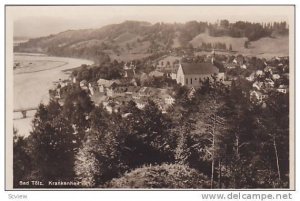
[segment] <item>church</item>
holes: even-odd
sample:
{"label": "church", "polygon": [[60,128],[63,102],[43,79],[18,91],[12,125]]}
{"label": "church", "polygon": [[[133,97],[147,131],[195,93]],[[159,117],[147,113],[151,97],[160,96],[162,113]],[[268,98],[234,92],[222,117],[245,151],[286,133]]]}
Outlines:
{"label": "church", "polygon": [[198,63],[180,63],[176,75],[176,82],[181,85],[184,86],[192,87],[196,88],[201,86],[202,82],[208,78],[211,81],[213,81],[213,76],[214,78],[215,76],[218,81],[224,81],[225,75],[225,73],[220,71],[220,70],[215,64],[215,60],[214,62],[215,55],[213,50],[212,55],[212,59],[210,64],[210,62]]}
{"label": "church", "polygon": [[214,65],[211,63],[181,63],[179,66],[177,73],[176,78],[177,83],[183,85],[183,86],[194,87],[200,87],[202,83],[201,81],[203,81],[208,78],[212,81],[214,81],[213,80],[212,76],[216,76],[217,80],[222,81],[224,80],[224,72],[220,72],[218,68]]}

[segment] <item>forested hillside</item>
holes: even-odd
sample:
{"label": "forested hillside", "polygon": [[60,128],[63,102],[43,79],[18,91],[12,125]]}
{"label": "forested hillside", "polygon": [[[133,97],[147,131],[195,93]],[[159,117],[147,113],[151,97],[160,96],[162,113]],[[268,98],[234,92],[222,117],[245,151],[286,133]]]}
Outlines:
{"label": "forested hillside", "polygon": [[[23,52],[41,52],[57,56],[77,57],[91,59],[97,62],[101,62],[109,57],[111,59],[124,60],[124,58],[131,59],[139,59],[148,56],[153,53],[169,51],[175,47],[180,48],[184,48],[193,45],[195,48],[195,44],[199,39],[199,34],[206,34],[210,37],[220,37],[224,36],[227,40],[222,42],[222,49],[230,49],[231,44],[226,44],[232,41],[243,41],[246,49],[249,43],[264,38],[273,38],[287,35],[289,30],[286,22],[266,23],[262,24],[239,21],[231,24],[228,20],[221,20],[220,22],[214,23],[192,21],[182,24],[175,23],[173,24],[160,23],[152,24],[146,22],[132,21],[126,21],[120,24],[116,24],[110,25],[97,29],[69,30],[55,35],[51,35],[44,37],[32,39],[16,47],[14,51]],[[201,47],[202,43],[196,46]]]}

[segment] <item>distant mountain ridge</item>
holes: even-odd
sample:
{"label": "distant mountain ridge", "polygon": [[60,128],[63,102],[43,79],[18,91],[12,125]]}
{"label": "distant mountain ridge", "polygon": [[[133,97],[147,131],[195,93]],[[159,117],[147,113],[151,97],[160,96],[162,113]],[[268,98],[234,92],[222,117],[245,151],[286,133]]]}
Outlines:
{"label": "distant mountain ridge", "polygon": [[230,23],[226,20],[221,20],[221,22],[213,24],[205,22],[201,22],[193,21],[182,24],[174,23],[175,24],[160,23],[152,24],[148,22],[136,21],[126,21],[122,23],[109,25],[96,29],[91,29],[69,30],[48,36],[31,39],[28,42],[20,44],[19,46],[14,48],[14,51],[23,52],[41,52],[56,56],[65,56],[92,59],[97,62],[101,61],[101,58],[108,55],[112,58],[121,58],[127,55],[135,55],[141,57],[157,52],[169,50],[175,47],[186,47],[194,43],[194,38],[201,34],[206,33],[213,37],[225,36],[239,38],[243,37],[252,42],[264,37],[270,37],[274,33],[281,35],[288,35],[288,29],[285,22],[264,24],[245,22],[241,22]]}

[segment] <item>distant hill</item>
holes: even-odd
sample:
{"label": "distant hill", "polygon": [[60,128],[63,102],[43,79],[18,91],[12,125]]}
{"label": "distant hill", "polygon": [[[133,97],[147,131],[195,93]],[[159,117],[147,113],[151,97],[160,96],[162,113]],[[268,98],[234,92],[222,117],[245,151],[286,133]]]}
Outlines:
{"label": "distant hill", "polygon": [[[234,50],[243,51],[252,53],[257,46],[263,51],[268,51],[268,46],[273,48],[272,44],[276,44],[277,39],[281,38],[282,35],[287,35],[288,31],[287,27],[285,23],[277,23],[265,25],[256,23],[242,22],[230,23],[225,20],[218,24],[210,24],[206,22],[200,22],[194,21],[183,24],[172,24],[160,23],[152,24],[147,22],[133,21],[126,21],[120,24],[114,24],[95,29],[68,30],[54,35],[32,39],[15,47],[14,51],[23,52],[34,52],[45,53],[56,56],[64,56],[91,59],[97,62],[101,62],[105,58],[121,60],[125,60],[139,59],[161,51],[166,51],[175,48],[187,47],[191,44],[195,47],[199,47],[203,42],[210,43],[216,42],[225,43],[228,49],[231,44]],[[251,41],[251,50],[244,50],[244,44],[246,40]],[[277,38],[265,39],[261,42],[263,38],[269,37],[275,32],[281,36]],[[281,45],[288,45],[282,40]],[[270,45],[260,43],[273,43]]]}

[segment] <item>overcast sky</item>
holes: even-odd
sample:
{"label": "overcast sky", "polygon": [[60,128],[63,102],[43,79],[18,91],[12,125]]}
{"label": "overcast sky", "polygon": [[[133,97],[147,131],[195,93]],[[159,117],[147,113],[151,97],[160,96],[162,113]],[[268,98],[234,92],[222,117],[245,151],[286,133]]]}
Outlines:
{"label": "overcast sky", "polygon": [[32,6],[18,7],[7,7],[7,20],[13,20],[14,24],[14,36],[38,37],[56,33],[70,29],[100,28],[105,25],[119,23],[128,20],[146,21],[151,23],[160,22],[172,23],[175,22],[181,23],[193,20],[202,21],[215,22],[220,19],[227,19],[231,22],[240,20],[258,22],[289,21],[289,17],[293,17],[293,7],[271,6],[222,6],[224,7],[216,6],[92,6],[59,6]]}

